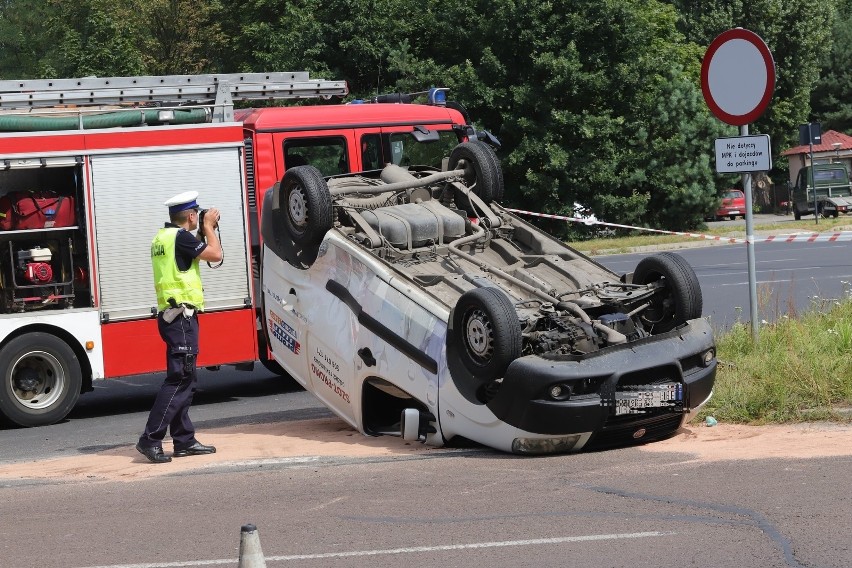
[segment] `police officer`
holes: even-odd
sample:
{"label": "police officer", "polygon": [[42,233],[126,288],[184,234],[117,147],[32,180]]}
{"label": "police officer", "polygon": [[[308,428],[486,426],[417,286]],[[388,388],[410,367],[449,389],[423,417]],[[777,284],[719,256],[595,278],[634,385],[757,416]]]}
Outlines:
{"label": "police officer", "polygon": [[172,437],[175,457],[215,453],[215,447],[202,444],[195,438],[195,430],[188,413],[197,384],[196,359],[198,352],[198,312],[204,309],[203,292],[199,265],[200,261],[221,262],[223,254],[216,230],[220,216],[219,210],[213,208],[206,210],[200,232],[204,239],[200,240],[193,234],[199,227],[198,191],[180,193],[164,203],[169,209],[170,220],[157,234],[151,244],[151,253],[158,307],[157,323],[160,335],[166,344],[166,377],[151,409],[145,429],[136,446],[137,450],[153,463],[169,463],[172,458],[163,452],[162,443],[168,429]]}

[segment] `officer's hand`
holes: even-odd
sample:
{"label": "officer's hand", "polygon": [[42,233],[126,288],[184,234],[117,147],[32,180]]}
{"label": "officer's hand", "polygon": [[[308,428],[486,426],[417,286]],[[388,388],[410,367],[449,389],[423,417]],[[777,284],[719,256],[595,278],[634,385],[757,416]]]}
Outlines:
{"label": "officer's hand", "polygon": [[210,208],[205,212],[204,217],[204,226],[212,230],[216,228],[218,224],[220,217],[220,211],[216,208]]}

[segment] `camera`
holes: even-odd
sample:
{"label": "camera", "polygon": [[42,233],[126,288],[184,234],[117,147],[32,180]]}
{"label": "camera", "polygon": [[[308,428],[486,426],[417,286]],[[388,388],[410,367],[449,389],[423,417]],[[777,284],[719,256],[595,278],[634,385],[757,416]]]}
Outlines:
{"label": "camera", "polygon": [[[198,224],[197,237],[202,241],[206,241],[203,230],[205,213],[206,214],[209,209],[199,209],[198,214]],[[218,229],[218,222],[214,227],[214,229]]]}
{"label": "camera", "polygon": [[[198,213],[199,223],[199,230],[203,227],[205,214],[207,213],[208,209],[200,209]],[[218,228],[218,222],[214,227],[214,228]]]}

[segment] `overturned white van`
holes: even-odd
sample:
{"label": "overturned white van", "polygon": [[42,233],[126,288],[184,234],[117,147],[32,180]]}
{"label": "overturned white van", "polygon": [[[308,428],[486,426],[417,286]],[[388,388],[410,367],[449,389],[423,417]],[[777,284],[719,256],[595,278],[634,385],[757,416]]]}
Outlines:
{"label": "overturned white van", "polygon": [[265,197],[261,220],[263,313],[274,359],[301,384],[356,429],[368,435],[392,435],[440,446],[459,436],[503,451],[525,454],[555,453],[639,443],[669,437],[711,396],[717,364],[712,329],[701,316],[702,298],[698,280],[686,261],[674,253],[658,253],[640,261],[632,274],[618,275],[510,213],[499,205],[505,187],[499,161],[489,146],[475,140],[455,147],[444,169],[390,164],[380,170],[326,178],[310,166],[293,167]]}

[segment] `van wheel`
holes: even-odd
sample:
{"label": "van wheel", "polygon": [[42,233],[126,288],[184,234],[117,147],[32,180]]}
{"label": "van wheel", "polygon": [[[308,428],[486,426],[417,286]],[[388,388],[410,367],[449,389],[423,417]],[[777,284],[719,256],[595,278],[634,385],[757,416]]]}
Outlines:
{"label": "van wheel", "polygon": [[468,144],[482,148],[482,152],[487,159],[491,162],[493,168],[496,173],[496,177],[493,190],[493,201],[500,202],[503,200],[505,189],[505,184],[500,160],[492,147],[488,144],[482,141],[477,140],[468,142]]}
{"label": "van wheel", "polygon": [[453,326],[461,340],[463,348],[459,350],[459,357],[466,368],[476,378],[486,382],[503,376],[510,363],[521,355],[522,347],[521,328],[514,305],[502,291],[493,287],[485,287],[466,291],[459,299],[451,315]]}
{"label": "van wheel", "polygon": [[310,246],[319,244],[328,230],[332,228],[332,201],[328,186],[319,170],[312,166],[297,166],[287,170],[282,180],[280,188],[282,194],[279,202],[286,211],[285,224],[289,235],[297,245]]}
{"label": "van wheel", "polygon": [[801,220],[801,214],[798,209],[798,208],[794,206],[793,210],[794,218],[795,221]]}
{"label": "van wheel", "polygon": [[58,337],[46,333],[36,332],[24,334],[13,339],[0,351],[0,367],[3,371],[0,393],[0,412],[7,419],[17,425],[27,427],[53,424],[65,418],[75,405],[81,393],[82,375],[80,363],[71,347]]}
{"label": "van wheel", "polygon": [[646,328],[653,333],[661,333],[669,331],[689,320],[701,317],[703,305],[702,294],[698,280],[691,266],[680,256],[674,253],[664,252],[642,259],[636,266],[633,276],[633,282],[637,284],[647,284],[660,281],[664,284],[651,299],[651,305],[641,313],[640,318]]}
{"label": "van wheel", "polygon": [[[448,166],[449,170],[457,169],[460,161],[464,160],[464,180],[466,185],[473,188],[473,192],[481,198],[486,204],[502,196],[503,192],[503,176],[499,161],[494,153],[485,143],[476,141],[459,144],[455,147],[450,155]],[[462,195],[459,200],[464,208],[471,212],[472,207]]]}

